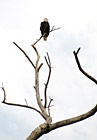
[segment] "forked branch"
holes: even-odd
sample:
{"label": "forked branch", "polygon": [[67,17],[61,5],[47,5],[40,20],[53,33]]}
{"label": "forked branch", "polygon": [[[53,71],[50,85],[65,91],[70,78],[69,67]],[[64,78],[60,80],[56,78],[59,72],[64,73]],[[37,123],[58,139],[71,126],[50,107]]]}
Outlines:
{"label": "forked branch", "polygon": [[42,62],[40,66],[39,65],[38,67],[40,58],[37,48],[33,45],[31,45],[35,51],[37,56],[35,68],[35,87],[34,85],[36,93],[36,97],[37,103],[42,113],[45,117],[46,123],[49,123],[47,124],[51,123],[51,119],[52,120],[50,116],[47,114],[46,110],[43,105],[41,99],[39,89],[39,71],[42,65]]}
{"label": "forked branch", "polygon": [[[16,103],[12,103],[6,102],[6,92],[3,84],[2,83],[2,87],[1,87],[3,91],[4,95],[4,98],[2,102],[3,103],[7,105],[15,106],[28,108],[33,110],[37,112],[44,118],[46,117],[37,109],[31,106],[27,106],[29,105],[26,103],[27,105],[18,104]],[[27,102],[27,101],[26,100],[26,102]]]}
{"label": "forked branch", "polygon": [[96,84],[97,84],[97,80],[90,75],[86,72],[85,72],[81,66],[81,65],[78,58],[78,54],[80,50],[80,49],[79,47],[76,53],[74,50],[73,54],[74,52],[75,59],[79,69],[83,74]]}
{"label": "forked branch", "polygon": [[56,31],[54,30],[58,30],[62,27],[56,28],[54,28],[54,25],[50,31],[51,32]]}

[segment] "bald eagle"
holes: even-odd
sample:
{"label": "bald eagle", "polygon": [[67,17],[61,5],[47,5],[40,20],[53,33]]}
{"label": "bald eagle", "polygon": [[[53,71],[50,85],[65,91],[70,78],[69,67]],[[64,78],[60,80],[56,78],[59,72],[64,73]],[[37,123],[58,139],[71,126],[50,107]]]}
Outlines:
{"label": "bald eagle", "polygon": [[50,26],[47,18],[44,18],[44,19],[43,23],[42,21],[40,27],[41,35],[43,36],[44,40],[45,41],[46,41],[50,31]]}

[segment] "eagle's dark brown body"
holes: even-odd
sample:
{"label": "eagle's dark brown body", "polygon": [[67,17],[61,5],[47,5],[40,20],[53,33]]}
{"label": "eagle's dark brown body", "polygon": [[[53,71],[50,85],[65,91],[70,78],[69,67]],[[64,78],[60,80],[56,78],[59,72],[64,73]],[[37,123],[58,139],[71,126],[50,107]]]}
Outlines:
{"label": "eagle's dark brown body", "polygon": [[50,26],[47,19],[45,18],[43,22],[42,21],[40,26],[41,34],[43,37],[45,41],[46,41],[50,31]]}

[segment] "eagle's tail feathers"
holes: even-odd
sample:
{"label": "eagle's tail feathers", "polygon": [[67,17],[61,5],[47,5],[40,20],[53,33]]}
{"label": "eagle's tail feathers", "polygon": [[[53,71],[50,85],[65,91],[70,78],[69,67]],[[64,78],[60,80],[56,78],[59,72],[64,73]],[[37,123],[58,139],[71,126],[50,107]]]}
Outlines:
{"label": "eagle's tail feathers", "polygon": [[45,42],[47,39],[47,37],[46,36],[43,37],[44,39]]}

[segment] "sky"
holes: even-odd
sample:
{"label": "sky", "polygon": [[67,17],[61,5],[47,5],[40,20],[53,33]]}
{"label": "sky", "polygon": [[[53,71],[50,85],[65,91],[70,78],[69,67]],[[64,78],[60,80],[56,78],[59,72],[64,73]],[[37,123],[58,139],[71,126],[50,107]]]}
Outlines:
{"label": "sky", "polygon": [[[44,83],[46,82],[48,74],[48,68],[44,59],[44,56],[46,56],[46,52],[48,52],[51,60],[52,66],[52,72],[50,82],[48,88],[48,97],[50,96],[54,100],[52,104],[54,105],[51,109],[51,115],[54,122],[80,115],[87,112],[93,108],[97,103],[97,88],[95,84],[84,76],[79,70],[76,63],[73,53],[74,49],[76,51],[80,46],[81,48],[78,56],[83,69],[91,75],[96,78],[97,76],[97,9],[97,0],[45,0],[34,0],[0,0],[0,87],[4,84],[7,96],[7,101],[10,102],[25,104],[25,99],[27,100],[28,104],[37,107],[34,88],[34,70],[26,58],[12,42],[16,42],[29,56],[35,64],[36,58],[35,52],[30,46],[41,36],[40,29],[40,24],[45,17],[49,19],[50,27],[56,26],[55,28],[61,27],[61,29],[50,33],[50,34],[46,42],[42,39],[38,42],[36,46],[39,52],[40,56],[40,63],[44,63],[40,71],[40,90],[41,98],[45,97],[44,96]],[[24,140],[31,132],[35,128],[44,121],[40,115],[34,111],[24,108],[9,106],[2,104],[3,96],[2,88],[0,90],[0,139],[7,140]],[[56,140],[62,139],[75,140],[97,140],[97,114],[96,114],[88,119],[78,123],[68,126],[57,129],[53,131],[48,134],[42,136],[39,140],[51,140],[52,138]]]}

